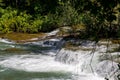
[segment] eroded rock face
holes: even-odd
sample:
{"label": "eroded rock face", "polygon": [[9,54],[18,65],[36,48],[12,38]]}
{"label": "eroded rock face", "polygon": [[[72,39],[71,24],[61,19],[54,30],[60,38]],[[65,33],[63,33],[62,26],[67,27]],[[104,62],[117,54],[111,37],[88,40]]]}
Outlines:
{"label": "eroded rock face", "polygon": [[97,67],[96,70],[97,74],[98,74],[103,77],[108,78],[110,80],[120,80],[119,78],[120,72],[120,70],[118,66],[118,63],[108,60],[103,60],[105,61],[100,62]]}

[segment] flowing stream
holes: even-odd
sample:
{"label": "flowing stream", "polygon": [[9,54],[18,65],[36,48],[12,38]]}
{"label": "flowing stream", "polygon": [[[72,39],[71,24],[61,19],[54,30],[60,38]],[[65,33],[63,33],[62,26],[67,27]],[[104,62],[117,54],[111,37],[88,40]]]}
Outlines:
{"label": "flowing stream", "polygon": [[[78,50],[77,51],[67,50],[63,48],[62,47],[62,46],[65,42],[61,39],[49,39],[51,40],[33,42],[21,44],[17,44],[13,42],[11,42],[5,39],[0,39],[0,80],[105,80],[105,77],[109,78],[110,80],[114,80],[113,77],[110,77],[115,70],[116,72],[118,68],[117,63],[112,63],[116,65],[112,68],[112,72],[111,69],[111,65],[108,63],[111,61],[105,60],[99,60],[99,55],[100,57],[104,53],[107,48],[104,46],[102,46],[96,47],[96,51],[93,55],[91,52],[92,48],[95,46],[94,43],[90,42],[83,42],[82,47],[82,49],[84,48],[84,50]],[[106,67],[105,66],[106,64],[110,65]],[[107,71],[106,68],[109,67],[109,68]],[[88,44],[86,45],[85,43],[86,43]]]}

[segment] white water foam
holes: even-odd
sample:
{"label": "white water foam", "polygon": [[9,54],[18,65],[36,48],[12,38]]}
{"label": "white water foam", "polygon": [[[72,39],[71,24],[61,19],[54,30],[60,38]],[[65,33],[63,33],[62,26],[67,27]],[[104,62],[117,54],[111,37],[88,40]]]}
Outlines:
{"label": "white water foam", "polygon": [[[58,53],[56,58],[60,60],[55,61],[55,57],[42,55],[34,55],[36,54],[28,55],[17,55],[6,57],[4,55],[4,59],[2,60],[0,60],[0,66],[4,68],[10,68],[18,70],[21,70],[29,72],[66,72],[64,73],[69,72],[73,74],[72,79],[73,80],[106,80],[103,78],[98,76],[99,72],[98,73],[94,72],[93,73],[91,67],[95,71],[95,69],[96,67],[100,69],[101,72],[102,70],[102,69],[98,67],[103,66],[103,64],[99,65],[98,65],[100,61],[99,60],[99,56],[104,54],[105,53],[107,49],[105,45],[100,45],[102,46],[96,46],[96,47],[96,49],[94,55],[90,52],[92,51],[81,51],[83,50],[74,51],[63,49]],[[84,44],[81,46],[85,49],[92,49],[95,45],[94,46],[93,43],[88,45]],[[39,43],[34,43],[32,44],[44,45],[40,43],[42,42],[37,42]],[[66,80],[64,79],[51,79],[54,80]],[[52,42],[56,41],[58,40],[52,39],[51,40]],[[50,52],[50,54],[55,54],[52,52]],[[37,80],[43,80],[38,78]],[[42,79],[45,80],[50,80],[48,79]],[[111,79],[109,80],[113,80],[115,79]],[[68,64],[66,63],[70,63],[71,64]],[[108,67],[111,69],[109,66]],[[118,54],[117,52],[116,54]],[[92,62],[91,60],[92,58]],[[105,75],[104,77],[106,77]],[[62,62],[64,63],[61,63]]]}
{"label": "white water foam", "polygon": [[0,42],[7,43],[14,43],[14,42],[7,39],[4,39],[0,38]]}
{"label": "white water foam", "polygon": [[56,35],[59,31],[59,29],[57,29],[51,32],[47,33],[47,37],[48,36]]}
{"label": "white water foam", "polygon": [[[88,76],[82,75],[78,77],[77,75],[77,77],[73,76],[74,78],[71,80],[105,80],[100,78],[101,77],[90,76],[92,77]],[[70,80],[72,79],[68,79],[60,78],[62,79],[50,78],[35,78],[30,80]]]}
{"label": "white water foam", "polygon": [[[81,69],[77,67],[79,66],[77,65],[69,65],[58,62],[54,60],[54,57],[47,56],[41,55],[17,55],[13,56],[10,56],[6,58],[5,56],[5,59],[0,61],[0,66],[1,66],[5,68],[11,68],[13,69],[26,71],[31,72],[69,72],[73,74],[73,77],[72,75],[73,79],[71,80],[103,80],[105,79],[101,78],[96,75],[96,76],[93,74],[81,72],[78,73],[78,69]],[[37,79],[40,80],[42,79]],[[74,75],[75,74],[77,75]]]}
{"label": "white water foam", "polygon": [[[95,68],[99,62],[98,60],[98,56],[101,55],[97,53],[99,52],[95,52],[94,55],[93,54],[89,54],[92,52],[90,51],[80,51],[82,50],[78,51],[80,50],[76,51],[72,51],[63,49],[57,54],[56,59],[56,60],[67,64],[76,65],[77,69],[77,73],[85,72],[88,73],[92,73],[93,72],[92,68]],[[92,58],[92,55],[94,56]]]}
{"label": "white water foam", "polygon": [[[76,73],[81,74],[81,72],[90,73],[98,74],[99,75],[105,78],[109,78],[109,80],[117,80],[119,79],[114,79],[113,77],[117,76],[111,73],[117,73],[118,67],[117,63],[112,64],[114,63],[113,62],[109,60],[108,61],[110,62],[109,65],[105,65],[107,64],[103,62],[101,65],[102,60],[101,62],[100,60],[100,56],[102,55],[106,55],[104,54],[108,55],[112,56],[111,53],[106,54],[108,53],[105,52],[110,49],[111,51],[111,49],[117,47],[113,45],[112,44],[112,48],[111,45],[108,49],[105,45],[97,46],[96,44],[95,48],[95,52],[94,53],[94,49],[92,53],[92,50],[90,51],[84,51],[80,50],[76,51],[66,50],[62,49],[58,54],[57,53],[56,60],[67,64],[77,64],[77,70],[78,72]],[[95,46],[90,46],[90,48],[87,44],[87,49],[89,49],[89,48],[91,49]],[[116,54],[118,55],[119,54],[115,52],[114,54],[113,52],[114,56]],[[85,46],[83,45],[82,47],[86,48],[86,44]],[[95,71],[100,70],[97,72]],[[82,79],[85,80],[87,79]],[[93,79],[88,79],[91,80]],[[114,69],[113,67],[114,65]],[[111,77],[108,77],[109,76]]]}
{"label": "white water foam", "polygon": [[42,72],[57,71],[62,71],[66,70],[67,71],[71,71],[73,67],[71,67],[68,65],[67,65],[54,61],[54,58],[49,56],[37,55],[17,55],[15,56],[11,56],[6,59],[7,60],[0,61],[0,65],[4,67],[13,68],[13,69],[22,70],[36,72]]}

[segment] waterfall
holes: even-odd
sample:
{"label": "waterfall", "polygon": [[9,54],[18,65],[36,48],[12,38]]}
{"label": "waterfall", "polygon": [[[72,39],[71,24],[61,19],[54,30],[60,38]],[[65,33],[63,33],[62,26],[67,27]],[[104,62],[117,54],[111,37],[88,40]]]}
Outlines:
{"label": "waterfall", "polygon": [[[80,74],[83,72],[87,73],[85,74],[89,73],[96,74],[107,79],[108,78],[110,80],[117,80],[119,79],[115,77],[120,75],[120,70],[118,66],[118,63],[115,62],[110,60],[102,60],[101,62],[101,54],[103,57],[104,53],[105,55],[107,50],[112,50],[113,47],[117,47],[115,45],[111,46],[108,49],[106,45],[96,45],[95,48],[94,47],[94,45],[91,45],[87,43],[87,44],[79,46],[79,47],[86,48],[91,48],[91,50],[89,51],[79,50],[75,51],[63,49],[57,54],[55,60],[63,63],[78,66],[76,67],[77,69],[77,73]],[[106,54],[110,56],[112,54],[110,53],[108,54]],[[94,49],[95,49],[95,53],[93,50]],[[116,54],[114,53],[113,53],[114,55]],[[93,51],[93,53],[91,52]]]}
{"label": "waterfall", "polygon": [[[0,39],[0,47],[1,53],[3,50],[3,53],[7,53],[7,55],[0,54],[0,71],[2,75],[0,75],[1,78],[4,73],[5,72],[9,72],[10,70],[21,71],[25,71],[26,75],[29,72],[33,74],[36,72],[38,73],[36,74],[42,73],[46,73],[48,74],[49,72],[54,73],[60,75],[57,73],[61,73],[71,76],[66,78],[64,77],[61,78],[61,77],[57,79],[53,76],[49,78],[38,78],[38,80],[105,80],[105,78],[111,80],[120,80],[119,78],[120,76],[120,72],[119,67],[117,62],[115,62],[120,55],[120,53],[118,52],[116,52],[106,53],[106,51],[114,50],[114,49],[119,46],[117,44],[113,44],[108,47],[107,46],[105,42],[100,42],[96,44],[92,41],[78,40],[73,40],[71,39],[66,41],[62,39],[55,38],[53,39],[47,39],[42,41],[32,42],[21,44],[16,44],[12,42],[12,43],[5,39]],[[9,54],[9,52],[4,50],[9,49],[10,48],[19,48],[21,49],[30,51],[30,53],[24,54]],[[77,50],[72,50],[68,48],[62,46],[68,41],[69,42],[70,41],[75,44],[79,45]],[[34,78],[35,75],[32,76],[33,80],[36,78],[37,80],[37,77]],[[114,56],[113,60],[110,59]],[[11,75],[12,75],[12,73],[8,74]],[[20,79],[23,80],[27,80],[25,79]],[[39,53],[39,51],[41,52],[43,53]],[[54,35],[56,33],[55,31]],[[6,74],[5,77],[7,76]],[[37,55],[36,53],[37,51]]]}

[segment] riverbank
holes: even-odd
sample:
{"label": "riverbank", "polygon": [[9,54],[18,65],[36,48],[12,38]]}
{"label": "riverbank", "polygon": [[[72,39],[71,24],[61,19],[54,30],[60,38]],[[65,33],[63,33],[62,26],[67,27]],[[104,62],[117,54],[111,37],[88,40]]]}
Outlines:
{"label": "riverbank", "polygon": [[6,34],[0,34],[0,38],[5,39],[7,39],[13,41],[17,43],[23,43],[33,41],[38,39],[36,38],[41,38],[45,36],[47,34],[43,33],[38,33],[34,34],[22,33],[10,33]]}

